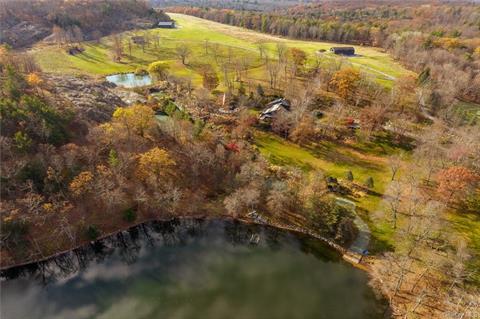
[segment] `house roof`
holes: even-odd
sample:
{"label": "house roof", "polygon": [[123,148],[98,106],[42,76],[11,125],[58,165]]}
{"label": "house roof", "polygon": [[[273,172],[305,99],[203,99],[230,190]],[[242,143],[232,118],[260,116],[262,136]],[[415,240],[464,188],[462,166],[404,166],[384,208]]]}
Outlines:
{"label": "house roof", "polygon": [[331,47],[330,51],[331,50],[336,50],[338,51],[347,50],[351,51],[349,50],[355,50],[355,48],[353,47]]}
{"label": "house roof", "polygon": [[262,120],[268,118],[272,118],[274,113],[275,113],[283,109],[288,111],[290,107],[290,103],[286,100],[282,98],[271,102],[267,104],[267,109],[263,110],[260,116],[261,121]]}

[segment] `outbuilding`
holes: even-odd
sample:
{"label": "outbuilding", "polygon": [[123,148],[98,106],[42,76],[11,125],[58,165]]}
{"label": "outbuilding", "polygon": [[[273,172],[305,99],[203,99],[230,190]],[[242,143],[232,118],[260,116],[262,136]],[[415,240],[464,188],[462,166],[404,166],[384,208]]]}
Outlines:
{"label": "outbuilding", "polygon": [[329,50],[335,54],[340,55],[351,56],[355,55],[355,48],[353,47],[333,47]]}
{"label": "outbuilding", "polygon": [[175,22],[173,21],[165,21],[163,22],[159,22],[158,25],[159,28],[175,28]]}

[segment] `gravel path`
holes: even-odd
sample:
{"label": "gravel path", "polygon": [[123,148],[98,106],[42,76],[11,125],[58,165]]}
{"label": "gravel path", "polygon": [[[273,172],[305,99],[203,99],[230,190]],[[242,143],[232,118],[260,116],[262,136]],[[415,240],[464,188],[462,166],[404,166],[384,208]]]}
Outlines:
{"label": "gravel path", "polygon": [[337,198],[337,204],[350,208],[354,212],[355,216],[354,222],[359,231],[357,237],[348,249],[346,254],[357,259],[357,262],[359,262],[361,257],[368,248],[371,236],[371,232],[367,224],[360,218],[356,212],[356,204],[349,200],[342,198]]}

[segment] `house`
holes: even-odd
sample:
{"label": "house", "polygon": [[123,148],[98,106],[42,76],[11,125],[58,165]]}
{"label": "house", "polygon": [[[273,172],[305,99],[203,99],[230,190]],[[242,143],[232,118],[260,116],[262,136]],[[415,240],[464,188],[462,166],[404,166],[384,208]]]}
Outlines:
{"label": "house", "polygon": [[355,55],[355,51],[354,47],[333,47],[329,50],[335,54],[340,55],[351,56]]}
{"label": "house", "polygon": [[165,21],[163,22],[159,22],[157,26],[160,28],[175,28],[175,22],[173,21]]}
{"label": "house", "polygon": [[289,101],[283,98],[279,98],[267,104],[265,110],[261,113],[260,118],[260,120],[268,120],[273,118],[277,112],[282,111],[289,111],[291,106]]}

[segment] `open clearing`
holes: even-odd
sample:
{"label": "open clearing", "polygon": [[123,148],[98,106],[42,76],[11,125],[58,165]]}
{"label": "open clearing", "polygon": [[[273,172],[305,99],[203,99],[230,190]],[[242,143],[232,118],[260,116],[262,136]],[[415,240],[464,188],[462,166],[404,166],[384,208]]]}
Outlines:
{"label": "open clearing", "polygon": [[[387,86],[391,86],[393,80],[397,77],[411,73],[397,63],[387,54],[376,48],[355,46],[358,56],[347,58],[338,57],[328,52],[318,54],[318,50],[326,50],[337,44],[331,43],[293,40],[277,37],[181,14],[169,14],[172,18],[176,20],[178,27],[174,29],[156,29],[131,31],[122,33],[124,48],[124,56],[120,62],[115,62],[112,57],[113,40],[111,36],[103,38],[98,42],[89,42],[84,44],[85,50],[82,54],[70,55],[64,49],[56,45],[38,45],[31,50],[36,60],[45,72],[72,73],[95,75],[103,75],[133,71],[140,67],[144,68],[153,61],[164,61],[169,64],[171,73],[177,76],[190,77],[195,85],[200,85],[201,81],[200,70],[203,64],[210,64],[216,69],[222,81],[224,73],[220,70],[218,60],[230,57],[248,60],[248,70],[246,77],[252,80],[266,82],[266,74],[258,47],[258,42],[263,42],[267,53],[273,60],[276,56],[275,49],[277,43],[282,43],[289,47],[296,47],[306,51],[309,56],[309,64],[318,57],[321,63],[344,63],[360,69]],[[188,59],[186,65],[182,64],[176,54],[175,49],[181,43],[188,45],[192,53]],[[134,44],[129,48],[126,40],[133,35],[142,35],[150,38],[150,44],[144,48]],[[208,53],[205,49],[206,40],[208,41]],[[159,36],[159,41],[153,40]]]}

